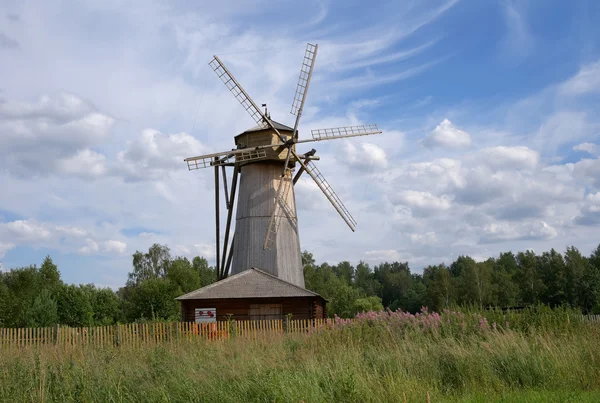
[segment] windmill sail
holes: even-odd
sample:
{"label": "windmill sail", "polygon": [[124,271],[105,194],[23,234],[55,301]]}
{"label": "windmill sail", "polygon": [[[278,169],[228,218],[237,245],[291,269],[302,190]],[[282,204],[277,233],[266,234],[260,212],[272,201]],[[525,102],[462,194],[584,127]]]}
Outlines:
{"label": "windmill sail", "polygon": [[308,163],[304,163],[300,162],[305,170],[312,178],[333,206],[354,233],[357,223],[335,192],[329,183],[325,179],[314,163],[312,161],[308,161]]}
{"label": "windmill sail", "polygon": [[254,161],[263,159],[267,157],[267,154],[265,150],[267,146],[261,147],[227,151],[188,158],[184,160],[187,164],[189,170],[194,170],[233,163]]}
{"label": "windmill sail", "polygon": [[383,133],[379,129],[377,125],[371,124],[373,125],[350,126],[334,128],[311,130],[311,133],[314,141],[318,141],[352,137],[359,136],[378,134]]}
{"label": "windmill sail", "polygon": [[317,52],[318,46],[308,43],[307,46],[302,63],[299,77],[292,106],[290,113],[297,116],[299,118],[302,112],[305,101],[308,88],[312,74]]}
{"label": "windmill sail", "polygon": [[214,56],[209,65],[229,90],[257,124],[264,124],[266,119],[262,111],[258,107],[228,70],[217,56]]}

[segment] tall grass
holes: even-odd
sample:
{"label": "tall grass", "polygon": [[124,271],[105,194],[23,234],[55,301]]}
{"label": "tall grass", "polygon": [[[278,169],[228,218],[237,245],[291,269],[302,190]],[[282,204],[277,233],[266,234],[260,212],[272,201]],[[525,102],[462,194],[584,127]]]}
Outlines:
{"label": "tall grass", "polygon": [[[56,349],[52,347],[0,352],[0,400],[14,402],[24,401],[175,402],[239,402],[250,401],[273,402],[367,402],[425,401],[428,394],[431,401],[600,401],[600,328],[577,323],[577,316],[559,310],[542,313],[526,312],[519,318],[497,312],[473,311],[462,312],[426,313],[420,315],[393,313],[370,313],[361,315],[352,324],[339,319],[335,328],[308,335],[292,335],[264,340],[231,339],[217,342],[199,341],[157,345],[139,349],[108,348],[98,349]],[[528,326],[523,318],[528,315],[535,316]]]}

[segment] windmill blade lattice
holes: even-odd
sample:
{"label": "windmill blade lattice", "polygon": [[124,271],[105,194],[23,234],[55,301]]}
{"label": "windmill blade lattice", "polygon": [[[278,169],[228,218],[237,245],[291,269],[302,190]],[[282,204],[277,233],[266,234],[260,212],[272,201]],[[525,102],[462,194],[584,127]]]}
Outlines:
{"label": "windmill blade lattice", "polygon": [[[319,46],[308,43],[305,52],[301,66],[300,73],[292,105],[291,114],[296,115],[296,118],[292,135],[292,141],[296,141],[298,136],[298,126],[306,99],[314,65],[316,58],[318,47]],[[282,177],[285,175],[285,170],[287,169],[291,154],[289,151],[284,162]],[[293,144],[288,145],[288,150],[290,150]]]}
{"label": "windmill blade lattice", "polygon": [[310,160],[306,164],[300,161],[299,162],[303,165],[305,170],[312,178],[333,206],[354,233],[357,223],[335,192],[329,183],[325,179],[314,163]]}
{"label": "windmill blade lattice", "polygon": [[305,52],[298,81],[292,106],[290,113],[297,116],[301,115],[312,73],[316,57],[318,46],[308,43]]}
{"label": "windmill blade lattice", "polygon": [[262,111],[258,107],[228,70],[217,56],[214,56],[213,60],[209,64],[209,65],[225,85],[253,119],[258,124],[264,124],[266,118]]}
{"label": "windmill blade lattice", "polygon": [[[189,170],[194,170],[233,163],[255,161],[266,158],[267,154],[265,150],[266,147],[260,148],[255,148],[226,151],[222,152],[187,158],[184,160],[187,164]],[[223,157],[219,159],[215,161],[215,157]]]}
{"label": "windmill blade lattice", "polygon": [[383,132],[379,129],[377,125],[373,124],[372,125],[350,126],[334,128],[311,130],[311,133],[314,141],[330,140],[335,139],[352,137],[368,135],[379,134]]}

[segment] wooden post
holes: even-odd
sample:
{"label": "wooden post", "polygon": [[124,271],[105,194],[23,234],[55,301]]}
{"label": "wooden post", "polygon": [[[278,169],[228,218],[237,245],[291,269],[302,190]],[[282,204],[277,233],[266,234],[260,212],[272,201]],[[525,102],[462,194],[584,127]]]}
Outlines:
{"label": "wooden post", "polygon": [[[222,276],[220,264],[220,225],[219,202],[219,169],[218,165],[215,165],[215,207],[216,229],[216,266],[217,278],[220,280]],[[218,162],[218,157],[215,157],[214,160]]]}
{"label": "wooden post", "polygon": [[225,271],[224,276],[225,278],[228,277],[232,260],[233,255],[233,251],[235,238],[235,233],[234,233],[231,244],[229,252],[225,266]]}
{"label": "wooden post", "polygon": [[[223,254],[221,262],[224,266],[221,271],[221,278],[225,278],[228,274],[226,267],[224,267],[228,265],[225,263],[226,259],[229,237],[230,230],[233,210],[233,206],[235,198],[237,185],[237,181],[239,172],[239,167],[235,165],[234,169],[232,181],[232,187],[230,201],[228,204],[228,211],[223,247]],[[233,240],[232,242],[231,248],[233,248]]]}
{"label": "wooden post", "polygon": [[118,323],[114,325],[115,339],[115,343],[117,347],[119,347],[121,342],[120,341],[120,327]]}
{"label": "wooden post", "polygon": [[226,173],[226,169],[224,165],[221,166],[222,170],[223,183],[224,191],[226,206],[227,209],[230,209],[230,203],[231,199],[229,198],[228,191],[227,178]]}
{"label": "wooden post", "polygon": [[57,345],[59,341],[59,331],[60,325],[57,323],[55,327],[55,343],[53,344]]}

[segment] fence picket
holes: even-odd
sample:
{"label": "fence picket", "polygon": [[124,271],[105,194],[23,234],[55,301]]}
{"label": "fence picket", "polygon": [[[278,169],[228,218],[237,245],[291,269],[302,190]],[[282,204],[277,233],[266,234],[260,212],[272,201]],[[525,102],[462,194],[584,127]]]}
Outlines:
{"label": "fence picket", "polygon": [[[82,327],[73,328],[65,326],[58,326],[39,328],[0,328],[0,349],[16,349],[54,345],[61,347],[94,347],[117,346],[136,348],[163,343],[169,343],[199,340],[220,340],[233,337],[242,337],[257,343],[259,340],[266,341],[276,337],[282,337],[287,333],[291,334],[298,333],[309,334],[321,332],[335,325],[335,320],[328,319],[295,319],[223,321],[211,323],[180,322],[112,325],[114,326]],[[600,315],[581,315],[581,321],[591,326],[600,326]]]}

